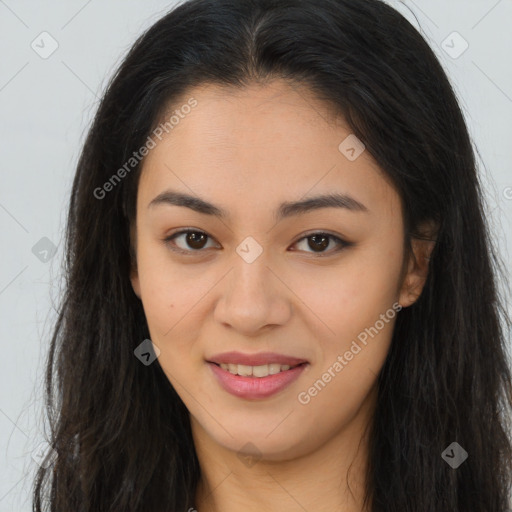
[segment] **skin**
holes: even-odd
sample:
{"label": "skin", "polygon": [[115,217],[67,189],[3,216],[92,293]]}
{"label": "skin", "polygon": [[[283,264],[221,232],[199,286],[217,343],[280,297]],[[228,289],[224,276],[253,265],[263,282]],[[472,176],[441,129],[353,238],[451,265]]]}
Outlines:
{"label": "skin", "polygon": [[[206,84],[188,91],[183,102],[193,96],[199,104],[145,156],[138,192],[136,222],[131,231],[137,259],[130,277],[135,293],[142,301],[153,343],[160,349],[159,364],[189,410],[194,441],[202,473],[194,507],[200,512],[264,511],[362,511],[368,439],[364,432],[375,407],[377,376],[388,354],[396,313],[358,353],[307,404],[299,403],[298,394],[308,390],[350,347],[359,334],[371,326],[396,303],[408,308],[419,297],[426,279],[432,242],[413,240],[414,253],[405,259],[400,197],[367,151],[351,162],[337,147],[352,131],[306,89],[278,81],[234,90]],[[206,362],[209,355],[234,350],[251,354],[269,351],[303,358],[310,362],[298,379],[279,393],[266,399],[250,400],[234,397],[220,387]],[[369,208],[367,213],[338,208],[323,208],[276,222],[273,215],[279,204],[333,191],[348,194]],[[230,212],[223,220],[176,205],[147,206],[158,194],[169,189],[195,195]],[[264,251],[254,262],[248,264],[235,250],[248,235],[254,238]],[[307,238],[312,232],[326,232],[354,244],[338,251],[334,238],[322,251]],[[208,234],[201,244],[187,244],[186,234],[166,243],[163,238],[188,227]],[[190,253],[186,256],[172,251],[172,244]],[[251,463],[243,460],[239,455],[254,456]]]}

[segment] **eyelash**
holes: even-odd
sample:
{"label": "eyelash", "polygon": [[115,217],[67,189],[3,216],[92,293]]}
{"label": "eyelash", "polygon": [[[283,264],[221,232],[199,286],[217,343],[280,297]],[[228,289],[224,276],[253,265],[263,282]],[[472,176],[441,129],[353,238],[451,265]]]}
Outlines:
{"label": "eyelash", "polygon": [[[313,257],[326,257],[339,252],[345,248],[355,245],[351,242],[348,242],[332,234],[320,231],[316,231],[314,232],[308,233],[293,244],[294,245],[304,240],[314,236],[321,235],[328,237],[330,239],[335,241],[339,245],[336,249],[325,252],[312,252],[306,251],[315,256]],[[197,229],[183,229],[185,230],[178,231],[163,239],[163,242],[174,252],[190,256],[196,253],[204,252],[205,249],[186,250],[178,247],[171,243],[176,237],[186,234],[193,233],[207,236],[211,240],[213,239],[206,233]]]}

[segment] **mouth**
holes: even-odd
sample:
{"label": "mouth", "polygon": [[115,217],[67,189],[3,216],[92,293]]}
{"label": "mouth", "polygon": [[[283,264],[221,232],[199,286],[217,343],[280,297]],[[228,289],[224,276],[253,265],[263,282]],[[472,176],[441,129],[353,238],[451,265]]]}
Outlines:
{"label": "mouth", "polygon": [[225,363],[206,361],[207,365],[210,369],[215,382],[226,392],[238,398],[248,400],[261,400],[278,394],[283,391],[299,378],[302,373],[308,368],[309,363],[305,361],[296,363],[292,365],[277,363],[271,363],[255,366],[231,363]]}

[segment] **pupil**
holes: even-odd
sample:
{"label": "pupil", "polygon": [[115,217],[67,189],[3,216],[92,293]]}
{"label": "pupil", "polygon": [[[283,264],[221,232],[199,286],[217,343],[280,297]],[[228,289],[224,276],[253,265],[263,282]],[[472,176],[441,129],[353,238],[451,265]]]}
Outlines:
{"label": "pupil", "polygon": [[313,245],[309,244],[312,249],[315,250],[320,246],[321,249],[325,249],[328,245],[328,237],[321,235],[314,235],[308,238],[311,240],[321,239],[323,241],[318,245]]}
{"label": "pupil", "polygon": [[[204,244],[203,245],[200,241],[198,244],[197,240],[202,237],[204,240],[205,236],[206,235],[199,233],[193,232],[189,232],[187,235],[187,243],[192,247],[196,249],[201,249]],[[194,245],[197,244],[199,245]]]}

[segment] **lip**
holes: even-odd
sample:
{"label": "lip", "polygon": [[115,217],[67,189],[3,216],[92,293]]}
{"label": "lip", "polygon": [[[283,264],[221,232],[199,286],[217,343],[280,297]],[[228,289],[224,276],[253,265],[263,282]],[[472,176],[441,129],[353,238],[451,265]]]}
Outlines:
{"label": "lip", "polygon": [[239,352],[233,351],[217,354],[212,356],[207,359],[207,362],[211,363],[215,363],[219,365],[222,363],[227,364],[239,364],[249,366],[258,366],[275,363],[282,365],[296,366],[302,363],[307,363],[308,360],[276,353],[268,352],[253,354],[246,354]]}
{"label": "lip", "polygon": [[276,374],[265,377],[248,377],[235,375],[223,369],[214,362],[207,362],[207,363],[220,385],[223,389],[236,397],[255,400],[269,397],[283,390],[299,377],[308,365],[308,363],[302,364]]}

